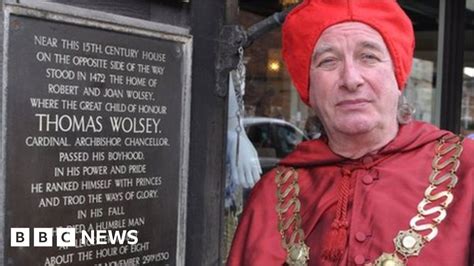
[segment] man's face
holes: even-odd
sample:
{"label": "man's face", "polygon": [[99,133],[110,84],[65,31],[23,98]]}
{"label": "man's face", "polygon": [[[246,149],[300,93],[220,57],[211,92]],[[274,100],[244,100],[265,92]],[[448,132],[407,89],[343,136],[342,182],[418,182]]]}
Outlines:
{"label": "man's face", "polygon": [[377,128],[392,127],[396,126],[397,105],[400,94],[394,72],[391,57],[382,37],[378,32],[365,24],[354,22],[346,22],[329,27],[323,32],[314,49],[310,73],[310,104],[321,120],[328,134],[341,133],[347,135],[356,135],[368,133]]}

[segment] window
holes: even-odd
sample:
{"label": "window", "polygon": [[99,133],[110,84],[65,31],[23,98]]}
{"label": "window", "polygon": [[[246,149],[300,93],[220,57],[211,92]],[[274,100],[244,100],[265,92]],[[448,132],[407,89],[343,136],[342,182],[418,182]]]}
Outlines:
{"label": "window", "polygon": [[471,21],[474,16],[474,0],[466,0],[466,19],[465,17],[466,24],[464,40],[465,39],[464,61],[463,78],[463,94],[461,112],[461,133],[465,135],[470,138],[474,138],[474,53],[473,55],[474,47],[474,23]]}

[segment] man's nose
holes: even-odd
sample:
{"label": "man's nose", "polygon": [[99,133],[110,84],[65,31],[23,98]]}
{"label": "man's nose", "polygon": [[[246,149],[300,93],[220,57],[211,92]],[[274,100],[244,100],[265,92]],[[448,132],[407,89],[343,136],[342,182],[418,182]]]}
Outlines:
{"label": "man's nose", "polygon": [[364,81],[361,74],[360,70],[361,70],[359,65],[358,67],[353,60],[345,60],[343,69],[342,70],[342,87],[350,91],[354,91],[358,89],[363,83]]}

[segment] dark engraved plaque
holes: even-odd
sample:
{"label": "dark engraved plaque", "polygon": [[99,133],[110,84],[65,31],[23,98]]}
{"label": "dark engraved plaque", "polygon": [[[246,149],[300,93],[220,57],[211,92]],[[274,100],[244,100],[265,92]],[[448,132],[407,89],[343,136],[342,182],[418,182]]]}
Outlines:
{"label": "dark engraved plaque", "polygon": [[[183,154],[185,107],[187,67],[186,43],[163,35],[147,36],[132,32],[123,32],[20,15],[10,14],[8,22],[6,98],[5,169],[5,238],[4,265],[175,265],[179,247],[179,207],[183,205],[180,188],[183,178]],[[102,230],[121,236],[136,229],[136,241],[128,234],[124,243],[112,243],[91,245],[81,243],[81,233]],[[57,247],[56,229],[66,227],[76,228],[76,245],[72,247]],[[29,247],[10,247],[10,228],[29,228],[30,238]],[[34,247],[34,228],[53,228],[52,247]]]}

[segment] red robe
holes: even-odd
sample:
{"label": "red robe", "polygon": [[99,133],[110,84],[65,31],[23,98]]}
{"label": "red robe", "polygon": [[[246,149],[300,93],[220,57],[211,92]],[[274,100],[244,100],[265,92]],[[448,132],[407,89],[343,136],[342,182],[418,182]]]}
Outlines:
{"label": "red robe", "polygon": [[[408,230],[410,219],[417,214],[417,205],[423,198],[423,193],[429,185],[429,176],[432,170],[431,166],[435,153],[435,146],[439,138],[450,133],[423,122],[413,122],[400,127],[397,137],[375,155],[368,155],[356,160],[345,159],[333,153],[323,140],[314,140],[301,143],[296,150],[280,163],[285,166],[291,166],[298,169],[299,177],[302,224],[305,235],[305,242],[310,248],[309,265],[335,265],[322,259],[321,252],[324,247],[325,237],[335,216],[338,182],[342,178],[341,167],[347,165],[359,168],[351,173],[352,186],[347,216],[349,221],[348,238],[344,254],[338,265],[361,265],[372,262],[384,252],[394,252],[393,239],[400,230]],[[438,227],[439,231],[438,235],[422,249],[419,256],[408,258],[408,265],[453,266],[472,265],[473,239],[474,145],[472,140],[463,140],[464,150],[460,159],[461,165],[457,172],[459,181],[453,192],[454,200],[447,210],[447,216]],[[275,208],[277,203],[275,178],[275,169],[264,176],[255,186],[247,203],[235,236],[227,265],[232,266],[244,265],[251,266],[284,265],[287,252],[281,247],[281,237],[277,227],[278,220]],[[365,165],[370,165],[375,161],[381,161],[367,169],[363,169]]]}

